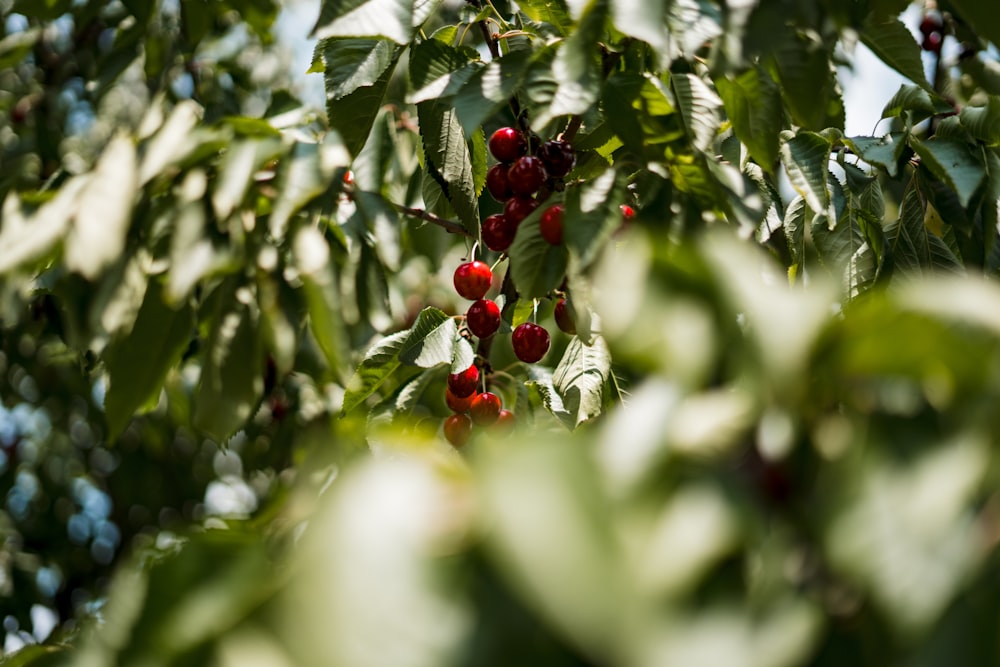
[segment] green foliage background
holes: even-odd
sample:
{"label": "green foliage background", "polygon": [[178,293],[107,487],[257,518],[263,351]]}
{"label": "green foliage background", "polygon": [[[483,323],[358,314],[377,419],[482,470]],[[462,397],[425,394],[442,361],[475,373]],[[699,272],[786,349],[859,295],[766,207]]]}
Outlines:
{"label": "green foliage background", "polygon": [[[0,611],[11,665],[687,665],[996,664],[998,607],[1000,331],[1000,152],[1000,18],[972,0],[923,7],[943,20],[947,46],[927,81],[920,46],[900,19],[908,1],[537,0],[455,3],[426,0],[324,0],[312,35],[319,38],[311,70],[325,82],[326,110],[312,110],[297,99],[272,36],[276,2],[0,0],[0,522]],[[560,135],[574,142],[578,164],[551,198],[565,205],[565,244],[549,246],[530,215],[506,257],[479,249],[496,267],[504,324],[490,343],[468,337],[450,274],[479,238],[480,221],[500,207],[483,193],[490,132],[515,123],[545,139]],[[445,376],[477,357],[495,369],[490,382],[519,421],[509,438],[480,433],[459,452],[442,439]],[[859,41],[911,82],[884,95],[883,119],[873,136],[847,136],[836,67]],[[553,347],[537,366],[516,362],[507,334],[532,316],[553,331]],[[569,293],[580,335],[558,334],[551,317],[554,298]],[[43,608],[58,624],[49,637],[40,628]],[[624,226],[622,203],[638,213]]]}

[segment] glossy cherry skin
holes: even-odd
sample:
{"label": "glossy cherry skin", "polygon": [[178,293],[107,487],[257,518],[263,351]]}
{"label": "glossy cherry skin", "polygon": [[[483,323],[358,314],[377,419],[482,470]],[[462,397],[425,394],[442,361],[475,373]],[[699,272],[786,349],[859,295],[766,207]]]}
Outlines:
{"label": "glossy cherry skin", "polygon": [[469,329],[474,335],[480,338],[486,338],[494,334],[499,329],[501,314],[499,307],[493,300],[481,299],[472,304],[469,308],[466,315],[466,322]]}
{"label": "glossy cherry skin", "polygon": [[491,153],[498,161],[505,163],[512,163],[527,152],[527,143],[522,133],[515,129],[510,127],[502,127],[494,132],[489,139],[488,146]]}
{"label": "glossy cherry skin", "polygon": [[525,322],[518,326],[512,334],[512,344],[516,357],[526,363],[535,363],[545,356],[550,346],[550,337],[546,329],[532,322]]}
{"label": "glossy cherry skin", "polygon": [[504,215],[509,222],[514,225],[519,225],[521,221],[533,212],[539,205],[538,201],[530,197],[522,195],[517,195],[508,200],[505,205],[504,211]]}
{"label": "glossy cherry skin", "polygon": [[507,180],[510,190],[515,194],[532,195],[540,189],[547,179],[547,173],[543,164],[539,158],[525,155],[512,164],[507,174]]}
{"label": "glossy cherry skin", "polygon": [[463,371],[458,373],[449,374],[447,381],[448,389],[457,397],[465,398],[473,394],[479,381],[480,374],[478,368],[473,364]]}
{"label": "glossy cherry skin", "polygon": [[492,272],[488,264],[477,260],[464,263],[457,267],[454,273],[453,280],[454,286],[458,294],[464,298],[475,301],[482,298],[488,291],[492,283]]}
{"label": "glossy cherry skin", "polygon": [[568,142],[557,140],[551,140],[543,144],[538,151],[538,156],[544,164],[549,176],[556,178],[561,178],[570,172],[575,165],[576,161],[575,151]]}
{"label": "glossy cherry skin", "polygon": [[497,420],[491,427],[492,432],[498,435],[507,435],[513,430],[516,424],[516,417],[512,411],[505,409],[501,409]]}
{"label": "glossy cherry skin", "polygon": [[563,235],[563,215],[564,207],[560,204],[556,204],[546,209],[542,214],[539,221],[539,228],[542,238],[550,244],[554,245],[558,245],[562,243]]}
{"label": "glossy cherry skin", "polygon": [[470,407],[470,412],[473,424],[484,426],[488,426],[494,424],[499,418],[501,410],[501,401],[498,396],[490,392],[483,392],[475,396]]}
{"label": "glossy cherry skin", "polygon": [[518,225],[510,223],[506,217],[502,214],[495,214],[487,217],[482,224],[482,239],[484,244],[490,249],[494,251],[501,252],[507,250],[513,242]]}
{"label": "glossy cherry skin", "polygon": [[577,333],[574,319],[567,299],[563,298],[556,303],[554,310],[554,318],[560,330],[570,335],[574,335]]}
{"label": "glossy cherry skin", "polygon": [[445,419],[443,426],[443,431],[446,438],[454,447],[459,448],[465,445],[471,436],[473,426],[471,418],[464,414],[454,414]]}
{"label": "glossy cherry skin", "polygon": [[495,164],[488,170],[486,178],[486,187],[491,196],[499,202],[506,202],[513,194],[509,187],[508,178],[508,166],[504,164]]}
{"label": "glossy cherry skin", "polygon": [[635,215],[635,210],[630,206],[626,204],[622,204],[620,207],[623,219],[627,221],[633,219]]}
{"label": "glossy cherry skin", "polygon": [[467,412],[475,395],[475,391],[466,396],[462,397],[455,395],[450,388],[446,389],[445,397],[447,406],[454,412],[459,413]]}

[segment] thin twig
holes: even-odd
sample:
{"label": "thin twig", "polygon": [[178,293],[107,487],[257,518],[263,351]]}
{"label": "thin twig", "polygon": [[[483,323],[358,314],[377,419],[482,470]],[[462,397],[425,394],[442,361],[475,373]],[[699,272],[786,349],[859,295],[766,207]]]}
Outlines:
{"label": "thin twig", "polygon": [[471,238],[475,238],[460,223],[440,217],[425,210],[406,206],[392,202],[388,202],[397,210],[406,215],[426,221],[439,226],[451,233]]}

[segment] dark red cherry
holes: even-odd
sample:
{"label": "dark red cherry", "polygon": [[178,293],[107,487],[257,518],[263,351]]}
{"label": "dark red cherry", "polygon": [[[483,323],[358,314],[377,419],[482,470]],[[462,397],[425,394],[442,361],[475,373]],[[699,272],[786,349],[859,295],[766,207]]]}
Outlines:
{"label": "dark red cherry", "polygon": [[495,214],[487,217],[482,224],[482,239],[484,244],[490,249],[494,251],[501,252],[507,250],[513,242],[518,225],[510,223],[506,217],[502,214]]}
{"label": "dark red cherry", "polygon": [[469,366],[466,370],[456,373],[449,374],[447,381],[448,389],[457,397],[463,398],[468,397],[474,393],[479,380],[480,374],[478,369],[474,364]]}
{"label": "dark red cherry", "polygon": [[562,243],[563,233],[563,205],[557,204],[546,209],[541,215],[539,222],[539,228],[541,236],[550,244],[554,245],[558,245]]}
{"label": "dark red cherry", "polygon": [[534,211],[539,205],[538,201],[530,197],[522,195],[517,195],[508,200],[505,205],[504,211],[504,215],[508,221],[516,227],[520,222]]}
{"label": "dark red cherry", "polygon": [[486,338],[494,334],[499,329],[501,314],[498,306],[493,300],[481,299],[472,304],[469,308],[466,315],[466,321],[469,331],[479,338]]}
{"label": "dark red cherry", "polygon": [[496,164],[489,169],[486,176],[486,187],[491,196],[499,202],[506,202],[513,194],[509,187],[507,174],[509,167],[505,164]]}
{"label": "dark red cherry", "polygon": [[531,195],[537,192],[547,180],[547,175],[544,165],[539,158],[525,155],[512,164],[507,175],[508,186],[514,194]]}
{"label": "dark red cherry", "polygon": [[470,414],[474,424],[483,426],[487,426],[495,423],[499,418],[501,410],[501,401],[498,396],[490,392],[484,392],[476,395],[471,404],[470,409]]}
{"label": "dark red cherry", "polygon": [[550,343],[550,336],[544,328],[532,322],[526,322],[516,327],[512,335],[512,345],[516,356],[522,361],[528,363],[534,363],[540,360],[547,353]]}
{"label": "dark red cherry", "polygon": [[527,152],[527,143],[522,133],[515,129],[510,127],[502,127],[494,132],[491,136],[488,143],[489,150],[497,160],[506,163],[512,163]]}
{"label": "dark red cherry", "polygon": [[567,299],[563,298],[556,303],[554,310],[554,318],[560,330],[570,335],[577,334],[575,322],[571,308]]}
{"label": "dark red cherry", "polygon": [[575,151],[569,143],[561,140],[551,140],[543,144],[539,149],[537,154],[544,164],[549,176],[557,178],[561,178],[570,172],[575,165],[576,161]]}
{"label": "dark red cherry", "polygon": [[466,444],[471,436],[473,424],[469,416],[462,414],[454,414],[445,419],[443,426],[443,431],[446,438],[454,447],[460,448]]}

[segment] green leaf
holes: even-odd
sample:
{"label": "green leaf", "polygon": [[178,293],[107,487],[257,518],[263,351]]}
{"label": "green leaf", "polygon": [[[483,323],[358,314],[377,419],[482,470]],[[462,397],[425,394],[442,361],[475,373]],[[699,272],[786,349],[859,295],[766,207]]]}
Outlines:
{"label": "green leaf", "polygon": [[418,104],[418,119],[426,157],[438,174],[435,178],[468,232],[474,236],[478,236],[479,224],[478,196],[471,152],[464,133],[453,108],[447,101],[429,101]]}
{"label": "green leaf", "polygon": [[676,102],[692,144],[698,149],[704,151],[708,150],[714,142],[720,122],[718,110],[722,105],[722,100],[698,75],[687,73],[676,73],[671,76],[671,82],[675,95]]}
{"label": "green leaf", "polygon": [[925,76],[920,47],[907,27],[899,19],[892,18],[880,20],[868,20],[860,31],[861,41],[877,56],[885,63],[924,89],[933,90]]}
{"label": "green leaf", "polygon": [[42,33],[41,28],[32,28],[27,30],[12,33],[0,39],[0,69],[5,70],[21,62],[31,52]]}
{"label": "green leaf", "polygon": [[[442,338],[449,332],[449,326],[456,327],[454,320],[438,309],[429,307],[422,311],[411,329],[398,332],[376,343],[368,352],[346,387],[342,414],[346,414],[359,405],[373,393],[406,359],[409,364],[427,367],[440,363],[452,363],[454,347],[447,347]],[[450,344],[454,345],[454,329],[451,330]],[[427,337],[431,342],[425,344]]]}
{"label": "green leaf", "polygon": [[893,132],[880,137],[872,137],[860,136],[843,139],[849,147],[867,163],[881,167],[886,170],[889,176],[894,177],[898,174],[899,161],[906,146],[906,135],[901,132]]}
{"label": "green leaf", "polygon": [[295,143],[288,157],[282,161],[281,170],[278,176],[278,194],[273,203],[269,223],[270,233],[277,239],[283,238],[287,229],[290,218],[311,201],[328,190],[339,170],[350,164],[350,156],[342,143],[338,133],[326,133],[321,143]]}
{"label": "green leaf", "polygon": [[[564,226],[563,233],[564,243],[573,258],[574,265],[582,269],[588,267],[598,256],[613,232],[622,225],[622,217],[620,207],[625,197],[625,182],[614,169],[609,169],[599,176],[578,186],[567,189],[565,197]],[[519,256],[512,251],[512,257]]]}
{"label": "green leaf", "polygon": [[397,57],[397,49],[394,43],[388,40],[380,39],[346,38],[329,38],[318,41],[315,58],[321,60],[327,96],[332,99],[341,99],[360,88],[374,86],[388,69],[394,65]]}
{"label": "green leaf", "polygon": [[132,218],[132,209],[138,186],[136,150],[131,138],[118,134],[109,144],[101,155],[78,201],[74,224],[69,231],[65,247],[65,261],[69,268],[92,280],[96,279],[104,268],[117,260],[124,250],[128,231]]}
{"label": "green leaf", "polygon": [[805,259],[805,230],[810,214],[810,210],[801,196],[797,196],[786,208],[783,225],[794,269],[797,273]]}
{"label": "green leaf", "polygon": [[0,275],[8,273],[29,263],[42,259],[60,245],[69,227],[72,216],[77,209],[77,201],[86,183],[86,178],[77,177],[69,180],[52,199],[43,204],[29,216],[24,213],[21,198],[14,192],[9,193],[4,202],[2,213],[3,224],[0,228],[0,247],[4,248],[0,255]]}
{"label": "green leaf", "polygon": [[203,113],[203,109],[193,101],[187,100],[179,103],[172,110],[168,118],[144,147],[139,172],[139,184],[144,185],[165,171],[167,167],[178,162],[198,146],[195,130]]}
{"label": "green leaf", "polygon": [[615,27],[624,34],[647,43],[656,51],[665,51],[670,43],[670,36],[667,27],[666,17],[669,4],[668,0],[611,0],[610,4],[612,17]]}
{"label": "green leaf", "polygon": [[258,327],[259,314],[249,289],[239,285],[236,279],[230,278],[217,289],[211,301],[211,316],[208,324],[209,330],[202,353],[201,375],[197,391],[193,421],[195,428],[212,436],[221,443],[227,440],[250,419],[263,391],[263,349]]}
{"label": "green leaf", "polygon": [[413,33],[414,23],[414,0],[323,0],[318,20],[310,35],[320,39],[330,37],[384,37],[402,45],[408,44]]}
{"label": "green leaf", "polygon": [[1000,97],[994,96],[989,96],[985,106],[966,106],[959,111],[959,118],[963,126],[971,133],[973,137],[991,146],[1000,145]]}
{"label": "green leaf", "polygon": [[[521,297],[526,298],[541,298],[559,286],[564,278],[568,264],[568,253],[565,245],[552,245],[542,238],[539,228],[540,214],[548,207],[543,205],[520,223],[513,243],[508,252],[511,259],[510,270],[512,278]],[[564,228],[571,223],[565,218]]]}
{"label": "green leaf", "polygon": [[571,416],[575,426],[600,415],[604,404],[604,390],[609,380],[611,371],[611,356],[606,344],[601,336],[594,336],[590,345],[586,345],[579,337],[572,338],[552,376],[553,386],[560,395],[564,407]]}
{"label": "green leaf", "polygon": [[790,137],[784,134],[780,149],[781,159],[787,171],[792,185],[796,191],[805,201],[815,214],[825,216],[830,203],[830,198],[827,184],[829,171],[828,166],[831,148],[831,142],[821,135],[811,132],[802,131]]}
{"label": "green leaf", "polygon": [[843,106],[831,69],[829,53],[819,36],[800,32],[792,38],[781,41],[774,55],[774,62],[787,106],[795,122],[804,129],[818,131],[830,126],[843,127]]}
{"label": "green leaf", "polygon": [[[401,50],[398,46],[394,51],[391,63],[371,85],[359,87],[343,97],[336,97],[330,93],[331,84],[337,91],[337,80],[327,80],[327,115],[331,126],[342,136],[345,147],[351,155],[357,155],[366,142],[380,110]],[[324,77],[330,77],[327,72]]]}
{"label": "green leaf", "polygon": [[926,141],[921,141],[911,135],[910,140],[911,146],[931,172],[954,190],[963,206],[967,206],[971,198],[985,177],[985,167],[979,157],[964,142],[948,139],[932,138]]}
{"label": "green leaf", "polygon": [[604,3],[592,3],[583,16],[576,30],[569,35],[558,49],[551,66],[551,73],[556,85],[550,100],[535,111],[535,116],[531,119],[533,128],[540,130],[558,116],[586,113],[599,98],[603,79],[599,55],[595,46],[600,40],[607,11]]}
{"label": "green leaf", "polygon": [[104,408],[109,430],[109,440],[115,439],[122,433],[134,414],[142,407],[155,405],[168,372],[178,363],[194,332],[194,312],[186,301],[178,308],[171,307],[164,301],[164,289],[160,282],[154,279],[149,284],[143,301],[131,330],[119,332],[105,350],[104,356],[109,382]]}
{"label": "green leaf", "polygon": [[341,382],[346,378],[350,351],[348,334],[343,318],[343,306],[341,294],[331,264],[329,245],[321,233],[313,227],[303,227],[297,232],[293,244],[293,256],[300,275],[309,317],[309,325],[329,367]]}
{"label": "green leaf", "polygon": [[833,194],[835,218],[827,214],[814,216],[810,229],[814,244],[824,265],[833,276],[841,281],[845,292],[852,297],[867,289],[874,281],[878,268],[877,259],[859,223],[856,212],[849,204],[839,182],[830,175],[830,184]]}
{"label": "green leaf", "polygon": [[949,113],[954,111],[950,104],[936,95],[922,88],[915,86],[902,85],[896,93],[885,106],[882,112],[882,119],[900,116],[905,112],[910,112],[910,123],[916,123],[936,114]]}
{"label": "green leaf", "polygon": [[436,39],[429,39],[412,46],[409,64],[410,92],[407,96],[407,101],[413,103],[453,96],[475,74],[483,67],[478,60],[478,54],[473,51],[456,49]]}
{"label": "green leaf", "polygon": [[995,45],[1000,46],[1000,18],[989,3],[984,3],[979,0],[951,0],[950,4],[972,28],[975,32],[990,40]]}
{"label": "green leaf", "polygon": [[221,159],[218,178],[213,182],[212,203],[217,219],[224,220],[238,207],[242,204],[257,169],[269,160],[278,156],[283,151],[279,140],[266,139],[262,140],[249,139],[233,141]]}
{"label": "green leaf", "polygon": [[521,84],[528,71],[532,52],[519,50],[510,52],[480,68],[473,73],[466,84],[460,88],[453,100],[454,109],[466,134],[470,134],[481,127],[484,121],[506,105]]}
{"label": "green leaf", "polygon": [[736,135],[747,148],[752,158],[767,172],[772,172],[779,157],[779,136],[783,121],[780,91],[772,79],[758,67],[754,67],[734,77],[719,77],[714,81]]}
{"label": "green leaf", "polygon": [[924,209],[917,188],[910,186],[901,205],[900,217],[886,228],[886,235],[891,251],[893,271],[902,274],[918,274],[927,270],[938,269],[952,271],[960,271],[962,267],[961,263],[944,242],[926,227]]}

